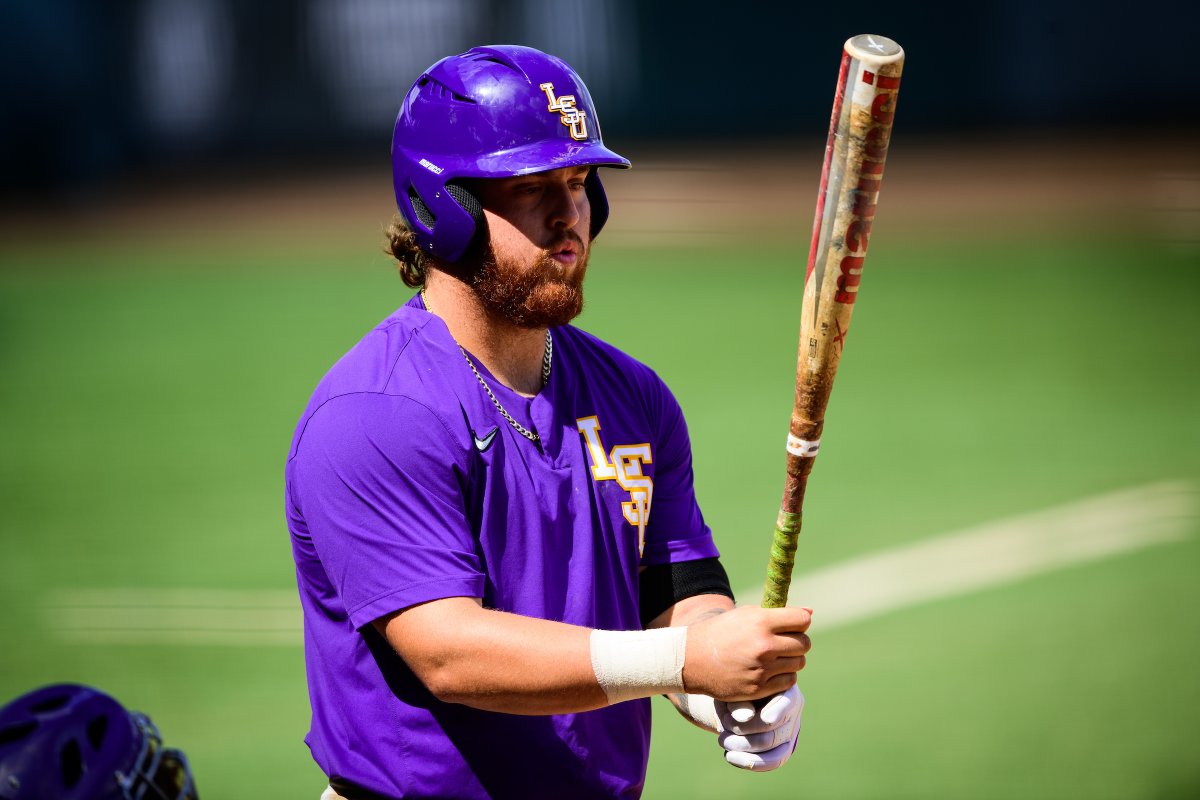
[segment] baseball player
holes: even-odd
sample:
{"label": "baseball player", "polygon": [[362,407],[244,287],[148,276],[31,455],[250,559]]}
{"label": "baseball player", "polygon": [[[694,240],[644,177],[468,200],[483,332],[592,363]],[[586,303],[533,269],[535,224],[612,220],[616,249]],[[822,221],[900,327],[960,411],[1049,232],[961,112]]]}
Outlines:
{"label": "baseball player", "polygon": [[392,148],[394,186],[400,214],[388,234],[403,280],[420,291],[352,348],[321,381],[297,426],[286,469],[286,505],[305,623],[305,651],[313,720],[306,743],[331,781],[324,798],[637,797],[645,784],[652,695],[665,693],[685,717],[713,733],[726,762],[749,770],[771,770],[787,760],[795,746],[803,700],[794,685],[809,648],[810,609],[735,608],[725,571],[694,497],[690,445],[680,406],[654,371],[569,323],[581,310],[583,281],[591,248],[609,213],[598,167],[627,168],[630,162],[604,146],[593,103],[584,84],[567,63],[529,47],[478,47],[435,63],[411,87],[397,118]]}

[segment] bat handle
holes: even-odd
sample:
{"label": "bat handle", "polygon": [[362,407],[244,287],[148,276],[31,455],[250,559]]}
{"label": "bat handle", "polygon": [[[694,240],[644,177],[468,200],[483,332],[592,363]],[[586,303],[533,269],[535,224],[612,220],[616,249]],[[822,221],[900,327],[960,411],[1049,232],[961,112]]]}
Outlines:
{"label": "bat handle", "polygon": [[[784,492],[777,518],[772,542],[762,603],[763,608],[781,608],[786,606],[801,526],[803,501],[808,477],[813,465],[816,453],[805,448],[798,451],[791,446],[792,434],[789,438],[789,448]],[[809,443],[818,442],[822,425],[819,421],[802,430],[809,434]],[[798,428],[793,419],[793,431]]]}
{"label": "bat handle", "polygon": [[762,603],[763,608],[781,608],[787,606],[787,598],[791,580],[801,523],[801,514],[780,509],[777,519],[771,549]]}

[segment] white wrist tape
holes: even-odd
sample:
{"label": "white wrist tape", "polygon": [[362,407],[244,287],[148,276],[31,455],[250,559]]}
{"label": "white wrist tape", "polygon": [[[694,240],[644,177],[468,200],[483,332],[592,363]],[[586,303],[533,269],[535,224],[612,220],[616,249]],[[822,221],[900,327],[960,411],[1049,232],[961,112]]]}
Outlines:
{"label": "white wrist tape", "polygon": [[590,639],[590,653],[592,666],[598,683],[605,692],[610,704],[670,692],[684,692],[683,671],[686,643],[687,627],[677,626],[643,631],[613,631],[593,630]]}

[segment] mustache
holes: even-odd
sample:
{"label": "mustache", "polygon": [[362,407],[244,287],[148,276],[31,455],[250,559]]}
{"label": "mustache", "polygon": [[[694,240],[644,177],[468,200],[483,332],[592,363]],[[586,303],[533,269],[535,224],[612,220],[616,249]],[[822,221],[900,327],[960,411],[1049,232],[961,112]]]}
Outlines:
{"label": "mustache", "polygon": [[586,248],[586,244],[582,238],[573,230],[564,231],[563,235],[552,241],[547,247],[543,248],[546,252],[553,252],[560,249],[567,244],[572,244],[576,245],[577,251],[582,253]]}

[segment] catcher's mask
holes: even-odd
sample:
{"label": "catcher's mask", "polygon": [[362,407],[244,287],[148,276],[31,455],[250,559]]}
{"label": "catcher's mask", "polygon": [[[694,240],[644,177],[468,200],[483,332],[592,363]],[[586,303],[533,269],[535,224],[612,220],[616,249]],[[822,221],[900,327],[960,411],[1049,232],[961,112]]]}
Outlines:
{"label": "catcher's mask", "polygon": [[0,800],[198,800],[195,784],[186,758],[180,750],[164,747],[158,729],[146,715],[128,710],[112,697],[92,687],[60,683],[31,691],[0,709]]}
{"label": "catcher's mask", "polygon": [[[422,250],[448,263],[457,262],[470,246],[484,219],[479,201],[457,181],[472,178],[504,178],[574,166],[630,167],[629,160],[604,147],[593,102],[585,85],[571,67],[562,60],[532,48],[508,45],[479,47],[441,60],[429,68],[408,91],[396,121],[392,145],[394,187],[398,206]],[[596,170],[591,169],[584,184],[591,208],[591,237],[597,236],[608,217],[609,206]]]}

